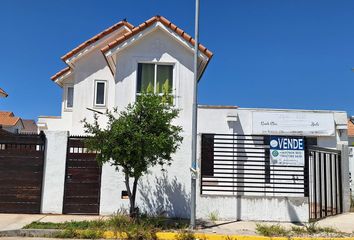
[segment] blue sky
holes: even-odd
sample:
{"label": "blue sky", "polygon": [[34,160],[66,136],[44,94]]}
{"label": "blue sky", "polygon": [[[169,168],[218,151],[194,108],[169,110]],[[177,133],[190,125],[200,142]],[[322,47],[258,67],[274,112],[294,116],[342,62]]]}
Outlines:
{"label": "blue sky", "polygon": [[[354,65],[354,1],[350,0],[228,0],[201,0],[200,39],[203,44],[214,52],[215,56],[210,63],[200,83],[199,102],[205,104],[235,105],[243,107],[318,109],[345,110],[354,115],[354,74],[351,70]],[[124,18],[136,25],[156,14],[164,16],[193,36],[194,30],[194,0],[131,0],[127,1],[109,0],[63,0],[59,1],[35,0],[0,0],[0,87],[4,88],[10,95],[7,99],[0,99],[0,109],[13,111],[17,116],[36,119],[40,115],[60,115],[61,90],[49,77],[65,66],[60,57],[87,39]]]}

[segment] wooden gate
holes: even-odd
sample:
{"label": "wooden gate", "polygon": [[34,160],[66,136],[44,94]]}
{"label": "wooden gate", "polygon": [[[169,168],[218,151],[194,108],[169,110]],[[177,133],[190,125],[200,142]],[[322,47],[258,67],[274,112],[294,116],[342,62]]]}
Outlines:
{"label": "wooden gate", "polygon": [[0,129],[0,213],[40,213],[41,203],[42,186],[45,144],[45,135],[42,133],[38,135],[29,135],[11,134]]}
{"label": "wooden gate", "polygon": [[96,153],[89,152],[85,147],[84,140],[86,138],[80,137],[69,137],[68,142],[66,165],[65,184],[63,207],[63,214],[99,214],[100,193],[101,177],[101,169],[96,160]]}

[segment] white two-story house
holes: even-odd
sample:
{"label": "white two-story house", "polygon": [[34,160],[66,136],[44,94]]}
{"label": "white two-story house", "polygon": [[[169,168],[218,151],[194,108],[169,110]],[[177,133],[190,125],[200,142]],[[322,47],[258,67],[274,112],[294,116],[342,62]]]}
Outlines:
{"label": "white two-story house", "polygon": [[[136,27],[126,21],[122,21],[107,29],[85,42],[62,57],[62,59],[68,66],[50,78],[63,89],[61,117],[50,117],[40,116],[38,122],[39,130],[56,131],[69,131],[71,135],[83,135],[84,131],[82,121],[85,117],[88,121],[93,120],[93,111],[104,112],[115,107],[122,111],[130,103],[135,101],[136,97],[150,84],[156,93],[162,92],[161,85],[168,83],[174,100],[173,105],[181,110],[175,124],[183,127],[183,134],[184,140],[180,150],[176,154],[173,166],[168,172],[170,181],[177,179],[186,195],[185,201],[175,202],[181,207],[173,209],[173,216],[189,217],[188,205],[190,182],[190,169],[191,135],[192,97],[194,76],[193,72],[194,46],[195,41],[191,36],[162,16],[155,16]],[[125,190],[122,174],[116,173],[113,167],[104,165],[102,169],[100,214],[113,213],[128,202],[112,196],[121,196],[121,190]],[[201,77],[213,55],[211,51],[199,44],[199,78]],[[151,176],[151,185],[156,187],[155,178]],[[160,169],[156,169],[156,175],[162,175]],[[104,115],[101,117],[103,127],[105,123]],[[181,198],[176,194],[175,201]],[[144,183],[150,182],[144,179]]]}

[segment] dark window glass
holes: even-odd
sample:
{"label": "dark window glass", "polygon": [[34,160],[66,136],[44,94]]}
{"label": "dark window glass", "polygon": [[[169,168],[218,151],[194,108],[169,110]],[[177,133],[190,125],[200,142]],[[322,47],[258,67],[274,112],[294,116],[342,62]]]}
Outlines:
{"label": "dark window glass", "polygon": [[96,104],[99,105],[104,105],[105,103],[105,83],[103,82],[97,82],[96,85]]}
{"label": "dark window glass", "polygon": [[158,65],[157,68],[157,75],[156,92],[159,93],[172,93],[173,82],[172,78],[173,72],[173,66],[169,65]]}
{"label": "dark window glass", "polygon": [[67,102],[66,107],[68,108],[72,108],[73,106],[73,100],[74,88],[72,87],[68,87],[67,90]]}
{"label": "dark window glass", "polygon": [[137,92],[140,93],[148,90],[154,91],[154,71],[155,67],[154,64],[150,64],[140,63],[138,65],[138,71],[137,88]]}

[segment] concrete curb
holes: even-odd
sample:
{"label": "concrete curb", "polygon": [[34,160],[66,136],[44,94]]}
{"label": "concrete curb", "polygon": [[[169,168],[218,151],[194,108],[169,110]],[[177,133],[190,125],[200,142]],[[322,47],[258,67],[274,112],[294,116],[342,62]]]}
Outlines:
{"label": "concrete curb", "polygon": [[[255,236],[231,235],[217,234],[199,233],[195,233],[194,235],[196,239],[205,240],[257,240],[309,240],[354,240],[354,237],[346,238],[327,238],[323,237],[319,238],[303,237],[294,237],[290,238],[286,237],[273,237]],[[54,234],[64,230],[56,229],[20,229],[17,230],[0,231],[0,237],[50,237]],[[175,240],[178,233],[176,232],[159,232],[155,234],[159,240]],[[104,231],[103,235],[105,239],[117,239],[117,234],[112,231]],[[125,233],[118,233],[119,238],[123,239],[127,238]]]}
{"label": "concrete curb", "polygon": [[56,233],[57,233],[63,230],[55,229],[19,229],[17,230],[12,230],[0,231],[0,237],[49,237]]}

